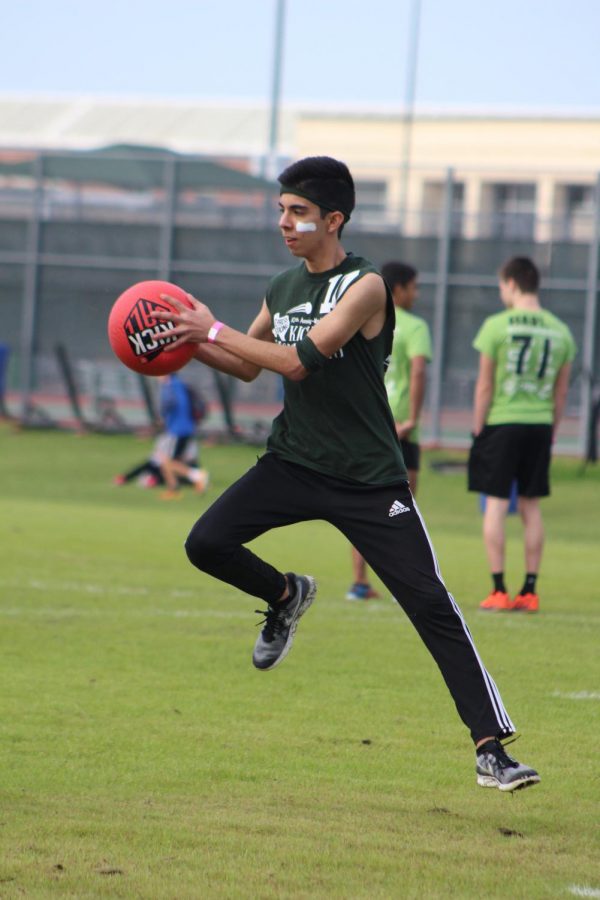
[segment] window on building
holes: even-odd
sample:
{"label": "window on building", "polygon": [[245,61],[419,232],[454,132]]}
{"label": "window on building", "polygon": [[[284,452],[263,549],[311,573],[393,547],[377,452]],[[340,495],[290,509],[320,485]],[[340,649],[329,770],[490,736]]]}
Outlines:
{"label": "window on building", "polygon": [[[425,181],[423,185],[421,216],[421,234],[427,236],[439,234],[443,226],[442,221],[446,186],[444,181]],[[464,182],[453,182],[452,195],[451,234],[457,236],[461,235],[463,224],[464,202]]]}
{"label": "window on building", "polygon": [[356,198],[356,204],[361,210],[368,211],[381,211],[385,209],[387,198],[387,182],[376,180],[360,180],[355,182]]}
{"label": "window on building", "polygon": [[486,186],[483,213],[482,231],[487,237],[531,240],[534,236],[536,209],[536,185],[532,183],[497,183]]}
{"label": "window on building", "polygon": [[557,185],[555,200],[555,213],[553,234],[556,240],[589,240],[592,235],[595,206],[595,190],[594,185],[576,184]]}

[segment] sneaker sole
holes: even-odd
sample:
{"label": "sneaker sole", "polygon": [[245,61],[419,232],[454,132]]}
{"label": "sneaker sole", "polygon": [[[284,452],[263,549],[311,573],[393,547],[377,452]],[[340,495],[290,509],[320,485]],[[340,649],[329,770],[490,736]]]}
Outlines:
{"label": "sneaker sole", "polygon": [[273,669],[283,661],[288,654],[292,644],[297,628],[299,619],[303,615],[313,602],[316,595],[317,585],[315,579],[311,576],[302,576],[309,584],[309,588],[305,597],[301,604],[298,606],[292,623],[290,629],[286,643],[279,657],[272,663],[268,666],[264,667],[254,666],[260,671],[269,671]]}
{"label": "sneaker sole", "polygon": [[503,792],[512,792],[516,790],[520,790],[540,782],[540,777],[536,775],[525,776],[508,784],[502,784],[493,776],[477,774],[477,784],[483,787],[496,788]]}

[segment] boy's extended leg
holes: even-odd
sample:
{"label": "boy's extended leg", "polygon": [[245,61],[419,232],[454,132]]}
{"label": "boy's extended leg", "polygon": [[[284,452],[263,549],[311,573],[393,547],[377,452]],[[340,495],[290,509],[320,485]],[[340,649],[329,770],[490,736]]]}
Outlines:
{"label": "boy's extended leg", "polygon": [[[369,517],[352,530],[352,540],[404,610],[438,665],[462,719],[468,727],[475,742],[490,735],[506,737],[514,733],[515,729],[505,709],[496,686],[481,660],[461,611],[443,582],[433,548],[417,507],[409,491],[390,488],[382,505],[387,506],[394,515],[389,512],[377,522],[371,521],[371,511],[364,513]],[[395,512],[394,503],[407,512]]]}
{"label": "boy's extended leg", "polygon": [[459,607],[444,585],[430,539],[418,509],[406,484],[373,490],[367,503],[364,497],[357,504],[357,498],[346,492],[347,500],[343,514],[335,523],[359,550],[405,611],[437,664],[455,703],[460,716],[469,729],[475,745],[487,738],[485,745],[477,749],[477,783],[509,791],[539,782],[539,774],[509,758],[498,741],[515,733],[515,728],[506,711],[496,685],[480,659],[472,637]]}

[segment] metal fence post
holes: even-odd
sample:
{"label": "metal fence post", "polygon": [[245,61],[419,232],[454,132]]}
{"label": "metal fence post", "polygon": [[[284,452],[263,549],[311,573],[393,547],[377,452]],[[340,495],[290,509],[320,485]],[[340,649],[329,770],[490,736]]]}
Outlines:
{"label": "metal fence post", "polygon": [[593,393],[593,382],[595,367],[595,341],[597,321],[598,287],[600,256],[599,250],[600,238],[600,173],[598,173],[595,188],[594,221],[588,256],[586,294],[583,335],[580,399],[580,414],[579,449],[581,456],[585,458],[589,431],[591,424]]}
{"label": "metal fence post", "polygon": [[434,303],[434,315],[432,340],[433,346],[433,357],[431,366],[429,407],[431,420],[430,431],[430,440],[437,445],[441,438],[441,401],[444,364],[444,352],[448,290],[448,279],[450,259],[450,248],[452,227],[454,170],[450,167],[446,172],[444,199],[438,246],[436,273],[436,285]]}
{"label": "metal fence post", "polygon": [[34,381],[34,347],[36,331],[38,296],[39,264],[42,209],[44,161],[43,153],[38,153],[33,159],[33,170],[34,182],[31,214],[27,236],[21,334],[20,382],[21,388],[21,413],[23,420],[27,418]]}
{"label": "metal fence post", "polygon": [[170,282],[172,266],[172,251],[174,219],[175,215],[177,160],[172,155],[164,160],[164,176],[165,206],[160,228],[158,278]]}

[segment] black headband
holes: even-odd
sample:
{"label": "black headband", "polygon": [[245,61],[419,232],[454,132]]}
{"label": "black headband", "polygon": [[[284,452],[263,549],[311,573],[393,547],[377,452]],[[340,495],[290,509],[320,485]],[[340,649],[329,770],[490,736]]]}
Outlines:
{"label": "black headband", "polygon": [[[280,194],[289,193],[296,195],[308,200],[321,208],[331,212],[340,211],[344,216],[346,222],[350,219],[350,215],[354,207],[354,197],[350,187],[336,179],[314,179],[303,182],[303,187],[282,184]],[[340,197],[341,192],[351,195],[346,198]]]}

